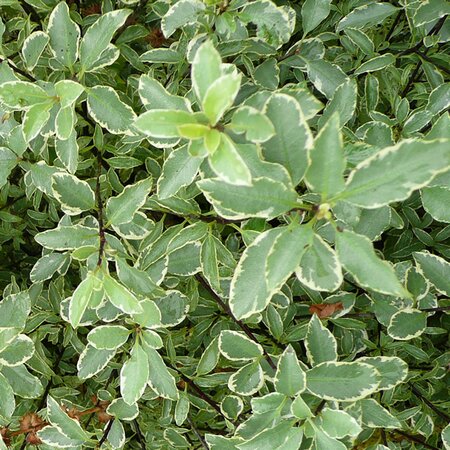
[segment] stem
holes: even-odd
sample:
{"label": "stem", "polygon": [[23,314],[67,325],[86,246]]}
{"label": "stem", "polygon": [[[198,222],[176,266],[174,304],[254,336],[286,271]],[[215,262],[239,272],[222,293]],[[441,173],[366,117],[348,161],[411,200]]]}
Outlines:
{"label": "stem", "polygon": [[188,414],[187,419],[187,420],[192,429],[194,433],[197,437],[202,446],[205,450],[209,450],[209,447],[205,440],[195,425],[195,424],[192,420]]}
{"label": "stem", "polygon": [[98,210],[97,215],[99,227],[99,242],[100,240],[98,256],[97,267],[101,267],[103,260],[104,254],[104,250],[106,242],[105,232],[103,218],[103,202],[101,196],[101,192],[100,179],[102,168],[102,156],[101,151],[98,150],[97,157],[97,163],[98,161],[97,169],[97,175],[95,192]]}
{"label": "stem", "polygon": [[432,450],[439,450],[438,448],[426,443],[421,437],[408,434],[408,433],[399,430],[395,430],[395,431],[391,433],[396,433],[402,436],[412,442],[418,443],[422,445],[426,448]]}
{"label": "stem", "polygon": [[133,422],[134,427],[135,427],[138,440],[140,444],[142,450],[146,450],[145,438],[144,437],[141,430],[138,422],[137,419],[134,419]]}
{"label": "stem", "polygon": [[[195,277],[197,280],[210,294],[222,309],[244,332],[250,339],[259,344],[257,339],[248,326],[234,316],[230,308],[218,295],[209,285],[205,279],[200,274],[196,274]],[[263,353],[269,365],[276,371],[276,365],[270,356],[263,347]]]}
{"label": "stem", "polygon": [[418,397],[432,410],[447,423],[449,423],[450,421],[450,416],[449,416],[445,413],[439,409],[431,402],[426,398],[422,394],[412,383],[409,383],[413,393]]}
{"label": "stem", "polygon": [[42,23],[41,19],[39,15],[32,5],[28,4],[27,2],[23,0],[19,0],[20,4],[22,8],[26,13],[26,14],[31,16],[32,20],[38,23],[41,29],[42,29]]}
{"label": "stem", "polygon": [[97,445],[97,448],[100,448],[106,440],[113,423],[113,422],[112,418],[107,424],[104,429],[102,436]]}

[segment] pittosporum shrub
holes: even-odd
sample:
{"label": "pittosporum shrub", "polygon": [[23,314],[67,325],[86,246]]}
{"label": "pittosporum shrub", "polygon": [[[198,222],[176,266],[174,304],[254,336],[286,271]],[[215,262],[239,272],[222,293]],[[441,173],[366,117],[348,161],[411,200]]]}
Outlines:
{"label": "pittosporum shrub", "polygon": [[0,139],[1,299],[0,306],[0,448],[79,449],[87,448],[253,450],[450,449],[447,336],[450,287],[450,94],[449,73],[450,5],[444,0],[378,2],[370,0],[217,0],[98,1],[0,0]]}

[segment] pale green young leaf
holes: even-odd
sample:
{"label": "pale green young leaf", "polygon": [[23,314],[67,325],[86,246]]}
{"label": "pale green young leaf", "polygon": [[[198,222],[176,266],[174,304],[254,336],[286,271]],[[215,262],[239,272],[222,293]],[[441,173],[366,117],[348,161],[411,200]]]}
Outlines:
{"label": "pale green young leaf", "polygon": [[127,289],[121,284],[109,275],[105,275],[103,278],[103,287],[106,295],[112,304],[122,311],[127,314],[138,314],[143,312],[143,309],[140,303],[134,295]]}
{"label": "pale green young leaf", "polygon": [[304,391],[306,387],[305,373],[300,366],[295,351],[291,345],[288,345],[286,349],[280,357],[278,362],[277,369],[274,380],[275,391],[286,395],[292,397]]}
{"label": "pale green young leaf", "polygon": [[64,108],[73,105],[84,91],[84,86],[72,80],[59,80],[55,85],[55,90],[56,94],[59,98],[60,103],[62,108]]}
{"label": "pale green young leaf", "polygon": [[275,130],[273,125],[269,119],[265,115],[255,108],[247,106],[242,106],[234,112],[231,122],[227,127],[236,133],[245,133],[247,140],[257,143],[265,142],[275,134]]}
{"label": "pale green young leaf", "polygon": [[205,8],[204,3],[199,0],[181,0],[173,4],[163,17],[161,21],[161,28],[166,38],[170,37],[177,29],[189,24],[195,23],[200,13],[202,13]]}
{"label": "pale green young leaf", "polygon": [[391,4],[386,2],[384,3],[379,2],[369,4],[356,8],[352,9],[352,11],[340,21],[336,29],[337,32],[349,27],[358,28],[365,28],[382,22],[386,18],[398,11],[398,8]]}
{"label": "pale green young leaf", "polygon": [[119,325],[102,325],[96,327],[88,333],[87,338],[88,342],[97,349],[114,350],[120,347],[127,341],[131,331],[124,327]]}
{"label": "pale green young leaf", "polygon": [[89,440],[89,435],[81,426],[78,421],[70,417],[65,413],[57,402],[56,402],[50,394],[47,398],[47,412],[48,418],[51,424],[55,426],[60,432],[66,436],[71,439],[84,441],[85,442]]}
{"label": "pale green young leaf", "polygon": [[258,217],[271,219],[289,210],[295,206],[297,198],[297,194],[293,189],[280,182],[264,177],[259,178],[253,178],[251,186],[239,186],[226,183],[217,178],[205,179],[197,182],[198,186],[219,215],[227,219],[244,219],[250,217]]}
{"label": "pale green young leaf", "polygon": [[450,160],[449,141],[445,140],[426,141],[414,140],[406,140],[396,145],[382,150],[359,164],[350,174],[346,184],[346,189],[334,199],[343,199],[356,205],[366,208],[376,208],[397,201],[404,200],[415,190],[426,186],[438,173],[445,172],[450,166]]}
{"label": "pale green young leaf", "polygon": [[57,173],[53,175],[52,188],[55,198],[59,201],[64,212],[70,215],[77,215],[83,212],[95,208],[95,195],[89,184],[85,181],[79,179],[73,175],[66,173]]}
{"label": "pale green young leaf", "polygon": [[220,333],[218,343],[220,352],[228,359],[234,361],[258,359],[263,355],[263,350],[261,346],[240,332],[229,330],[224,330]]}
{"label": "pale green young leaf", "polygon": [[320,193],[323,203],[333,195],[340,192],[345,188],[344,173],[346,162],[344,157],[342,136],[340,132],[339,119],[338,114],[333,114],[317,136],[314,141],[313,147],[309,151],[310,164],[306,173],[305,181],[310,189],[314,192]]}
{"label": "pale green young leaf", "polygon": [[18,162],[18,156],[8,148],[4,147],[0,147],[0,187],[3,187],[7,182],[8,177]]}
{"label": "pale green young leaf", "polygon": [[192,69],[191,73],[192,79],[192,85],[197,98],[202,102],[209,87],[219,78],[223,75],[221,57],[211,41],[208,40],[200,46],[196,52],[192,65]]}
{"label": "pale green young leaf", "polygon": [[82,70],[86,72],[90,71],[101,57],[103,52],[107,49],[115,32],[123,25],[132,11],[124,9],[108,12],[100,16],[95,23],[91,25],[83,37],[80,44],[80,59]]}
{"label": "pale green young leaf", "polygon": [[52,105],[49,103],[40,103],[32,106],[26,111],[24,116],[23,123],[23,133],[25,141],[28,142],[38,136],[40,132],[50,118],[49,110],[51,109]]}
{"label": "pale green young leaf", "polygon": [[170,94],[159,82],[148,75],[144,74],[139,78],[138,92],[142,102],[146,109],[160,109],[190,111],[190,102],[184,97],[178,96]]}
{"label": "pale green young leaf", "polygon": [[366,237],[353,232],[344,230],[336,233],[336,248],[339,259],[344,268],[352,275],[357,283],[362,286],[377,292],[404,298],[409,296],[409,294],[399,281],[392,266],[389,262],[381,260],[376,254],[371,241]]}
{"label": "pale green young leaf", "polygon": [[342,439],[346,436],[357,436],[362,430],[362,428],[356,420],[351,415],[344,411],[338,410],[333,410],[329,408],[325,408],[321,413],[319,422],[324,431],[332,438]]}
{"label": "pale green young leaf", "polygon": [[368,396],[377,390],[380,380],[379,372],[374,368],[367,364],[356,362],[324,362],[314,367],[306,372],[307,389],[313,394],[322,399],[329,400],[347,402],[351,402]]}
{"label": "pale green young leaf", "polygon": [[259,363],[256,361],[248,364],[242,367],[236,372],[231,375],[228,382],[228,386],[231,391],[244,396],[249,396],[254,394],[260,390],[264,382],[263,372]]}
{"label": "pale green young leaf", "polygon": [[36,65],[42,53],[49,42],[49,38],[48,34],[42,31],[35,31],[28,36],[23,43],[22,50],[21,49],[22,56],[28,70],[32,71]]}
{"label": "pale green young leaf", "polygon": [[110,197],[106,205],[106,213],[109,223],[115,226],[129,222],[133,219],[134,214],[143,206],[150,192],[152,185],[152,178],[146,178],[148,179],[141,180],[132,185],[128,185],[120,194],[114,197]]}
{"label": "pale green young leaf", "polygon": [[168,370],[160,354],[154,349],[146,345],[144,348],[147,354],[149,365],[149,376],[148,383],[151,388],[161,397],[175,401],[178,399],[178,391],[176,386],[174,377],[172,375]]}
{"label": "pale green young leaf", "polygon": [[215,126],[227,110],[232,106],[240,88],[241,80],[241,75],[236,73],[232,73],[223,75],[217,79],[209,86],[204,95],[202,103],[204,113],[209,120],[211,125]]}
{"label": "pale green young leaf", "polygon": [[234,316],[240,320],[262,311],[267,307],[272,295],[267,289],[265,271],[261,269],[264,265],[273,246],[278,236],[284,231],[280,228],[276,228],[262,233],[247,247],[242,255],[233,277],[231,284],[229,305]]}
{"label": "pale green young leaf", "polygon": [[209,134],[212,129],[206,125],[195,123],[193,124],[185,124],[177,126],[180,137],[191,140],[195,140],[203,138]]}
{"label": "pale green young leaf", "polygon": [[213,154],[209,156],[209,163],[212,169],[219,178],[229,184],[240,186],[251,186],[251,173],[237,150],[232,140],[225,134],[222,132],[220,142]]}
{"label": "pale green young leaf", "polygon": [[293,184],[296,185],[301,181],[308,167],[308,149],[311,147],[313,140],[311,132],[298,102],[293,98],[285,94],[273,94],[264,107],[264,113],[273,124],[276,134],[269,140],[262,144],[262,153],[266,161],[282,164],[288,171],[292,179]]}
{"label": "pale green young leaf", "polygon": [[74,127],[76,119],[75,110],[70,106],[59,109],[55,121],[55,125],[56,135],[59,140],[68,140],[74,131]]}
{"label": "pale green young leaf", "polygon": [[146,387],[149,377],[149,361],[146,353],[142,347],[136,342],[133,347],[130,358],[126,360],[120,372],[120,392],[125,403],[131,405],[137,402],[142,396]]}
{"label": "pale green young leaf", "polygon": [[333,114],[337,114],[340,128],[342,128],[354,115],[357,103],[357,84],[355,79],[348,79],[337,88],[330,101],[327,105],[318,123],[320,128],[330,119]]}
{"label": "pale green young leaf", "polygon": [[427,314],[417,309],[408,308],[399,311],[392,316],[387,329],[389,336],[396,340],[409,340],[418,337],[424,332],[427,325]]}
{"label": "pale green young leaf", "polygon": [[78,58],[78,47],[80,36],[79,26],[70,18],[69,9],[65,2],[58,2],[49,17],[47,30],[50,40],[50,45],[54,58],[64,66],[72,70],[74,64]]}
{"label": "pale green young leaf", "polygon": [[173,110],[153,109],[142,114],[135,120],[134,125],[139,131],[149,136],[157,138],[173,138],[180,137],[180,132],[178,127],[181,125],[197,124],[195,117],[190,112],[179,110]]}
{"label": "pale green young leaf", "polygon": [[304,342],[309,363],[314,366],[324,362],[337,360],[337,342],[332,333],[324,326],[319,318],[316,314],[313,314],[309,322],[306,337]]}
{"label": "pale green young leaf", "polygon": [[270,250],[265,264],[266,286],[268,292],[272,295],[282,287],[299,265],[301,260],[307,249],[311,245],[314,234],[312,228],[308,225],[279,228],[280,233],[273,244]]}
{"label": "pale green young leaf", "polygon": [[317,1],[313,0],[306,0],[303,4],[301,9],[302,21],[302,26],[304,35],[315,29],[322,21],[326,19],[330,12],[330,8],[331,0],[321,0]]}
{"label": "pale green young leaf", "polygon": [[338,258],[335,252],[319,235],[315,234],[310,244],[306,249],[300,262],[295,272],[297,277],[301,282],[312,290],[332,292],[339,288],[343,280],[342,269]]}
{"label": "pale green young leaf", "polygon": [[413,255],[418,270],[436,289],[440,293],[447,296],[450,296],[450,263],[441,257],[430,253],[426,251],[414,252]]}
{"label": "pale green young leaf", "polygon": [[450,188],[443,186],[434,186],[424,188],[421,193],[422,203],[425,210],[436,220],[441,222],[450,223],[450,208],[447,207],[450,205]]}
{"label": "pale green young leaf", "polygon": [[80,283],[73,293],[69,306],[69,321],[73,328],[77,328],[79,325],[85,312],[89,306],[92,294],[96,285],[96,278],[94,273],[89,272],[85,279]]}
{"label": "pale green young leaf", "polygon": [[96,122],[113,134],[132,134],[130,128],[136,116],[132,108],[120,100],[120,98],[115,90],[108,86],[96,86],[88,90],[87,104],[89,113]]}

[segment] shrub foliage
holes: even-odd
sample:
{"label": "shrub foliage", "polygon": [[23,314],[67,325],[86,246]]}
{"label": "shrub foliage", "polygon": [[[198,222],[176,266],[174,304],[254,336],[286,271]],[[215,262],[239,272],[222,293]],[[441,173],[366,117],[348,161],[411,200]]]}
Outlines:
{"label": "shrub foliage", "polygon": [[450,287],[450,119],[449,3],[444,0],[379,2],[368,0],[243,1],[211,0],[104,1],[0,0],[0,240],[1,244],[0,361],[0,449],[38,445],[41,450],[66,448],[259,450],[450,449],[447,336]]}

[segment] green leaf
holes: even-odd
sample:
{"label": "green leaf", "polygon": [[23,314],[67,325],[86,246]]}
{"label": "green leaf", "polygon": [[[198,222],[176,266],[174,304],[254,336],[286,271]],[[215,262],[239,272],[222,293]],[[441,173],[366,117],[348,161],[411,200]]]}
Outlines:
{"label": "green leaf", "polygon": [[144,113],[137,118],[134,123],[134,126],[141,132],[152,137],[161,138],[175,138],[180,136],[179,126],[181,125],[196,124],[196,119],[191,113],[180,110],[173,110],[153,109]]}
{"label": "green leaf", "polygon": [[395,13],[399,8],[396,7],[387,2],[385,3],[372,3],[354,9],[340,21],[336,29],[337,32],[349,27],[358,28],[364,28],[381,23],[384,19]]}
{"label": "green leaf", "polygon": [[449,450],[450,448],[450,424],[443,429],[443,430],[441,434],[442,440],[446,450]]}
{"label": "green leaf", "polygon": [[436,220],[441,222],[450,223],[450,209],[445,206],[450,204],[450,189],[443,186],[435,186],[433,187],[429,187],[422,189],[421,196],[424,209]]}
{"label": "green leaf", "polygon": [[55,122],[56,135],[58,139],[63,140],[69,139],[74,130],[75,120],[76,122],[76,117],[75,112],[73,108],[69,106],[70,107],[65,107],[60,109],[57,114]]}
{"label": "green leaf", "polygon": [[110,87],[106,86],[95,86],[88,91],[87,103],[89,113],[96,122],[113,134],[131,134],[130,128],[136,116],[132,108],[121,101],[116,91]]}
{"label": "green leaf", "polygon": [[43,387],[39,379],[28,371],[25,365],[20,365],[15,367],[8,367],[6,366],[2,367],[2,373],[7,379],[13,390],[14,394],[23,398],[36,398],[42,395]]}
{"label": "green leaf", "polygon": [[77,365],[78,373],[78,377],[83,380],[86,379],[91,378],[105,368],[109,362],[114,356],[116,352],[115,350],[101,350],[95,349],[92,345],[88,344],[80,355]]}
{"label": "green leaf", "polygon": [[359,75],[365,73],[376,71],[383,69],[388,66],[395,63],[395,57],[392,53],[387,53],[380,56],[377,56],[365,62],[355,70],[354,75]]}
{"label": "green leaf", "polygon": [[244,219],[250,217],[258,217],[271,219],[287,211],[295,206],[297,194],[291,187],[265,177],[253,178],[251,186],[239,186],[225,183],[219,179],[205,179],[196,183],[219,215],[227,219]]}
{"label": "green leaf", "polygon": [[418,270],[436,289],[440,293],[447,296],[450,296],[450,263],[441,257],[430,253],[426,251],[414,252],[413,255]]}
{"label": "green leaf", "polygon": [[78,153],[79,149],[77,141],[77,135],[75,129],[73,131],[67,140],[62,140],[56,139],[55,146],[55,150],[57,155],[59,159],[63,165],[69,172],[73,174],[76,172],[78,164]]}
{"label": "green leaf", "polygon": [[377,369],[381,376],[380,384],[378,388],[380,390],[386,390],[391,389],[404,381],[408,374],[408,367],[407,363],[398,357],[384,356],[380,356],[376,357],[367,357],[359,358],[359,361],[371,365]]}
{"label": "green leaf", "polygon": [[113,400],[108,406],[106,412],[111,415],[120,420],[132,420],[138,416],[139,412],[138,405],[136,404],[129,405],[121,398],[117,398]]}
{"label": "green leaf", "polygon": [[0,101],[6,106],[13,109],[20,110],[29,108],[31,106],[48,102],[49,98],[48,94],[40,87],[34,83],[22,81],[8,81],[0,84]]}
{"label": "green leaf", "polygon": [[228,330],[223,330],[220,334],[218,343],[220,352],[228,359],[234,361],[257,359],[263,355],[263,349],[259,344],[251,340],[246,336],[239,332]]}
{"label": "green leaf", "polygon": [[32,71],[36,65],[42,53],[47,45],[49,41],[49,37],[46,32],[40,31],[35,31],[28,36],[23,43],[22,50],[22,56],[28,70]]}
{"label": "green leaf", "polygon": [[67,261],[67,257],[65,254],[55,253],[51,253],[41,257],[35,264],[32,269],[30,273],[30,280],[34,283],[46,280],[52,277],[55,272],[60,269],[63,264]]}
{"label": "green leaf", "polygon": [[410,295],[401,284],[398,279],[392,266],[386,261],[381,260],[376,254],[371,242],[367,237],[348,231],[336,232],[336,248],[339,259],[344,268],[352,275],[358,284],[374,291],[403,298]]}
{"label": "green leaf", "polygon": [[65,173],[55,173],[53,177],[52,187],[55,198],[59,201],[64,212],[70,215],[77,215],[84,211],[85,211],[95,208],[95,195],[88,183],[72,175]]}
{"label": "green leaf", "polygon": [[290,449],[291,448],[288,443],[290,439],[295,439],[295,446],[293,448],[298,449],[301,443],[303,435],[301,429],[293,427],[293,421],[289,420],[284,420],[276,425],[261,432],[251,439],[239,444],[237,448],[241,450],[267,449],[274,450]]}
{"label": "green leaf", "polygon": [[15,408],[15,404],[14,393],[8,381],[5,376],[0,373],[0,397],[2,398],[2,402],[0,404],[0,416],[2,420],[6,421],[11,418],[14,412]]}
{"label": "green leaf", "polygon": [[329,408],[325,408],[320,414],[320,420],[319,422],[323,430],[331,437],[341,439],[347,436],[357,436],[362,430],[361,426],[358,423],[352,416],[344,411],[338,410],[333,410]]}
{"label": "green leaf", "polygon": [[399,340],[409,340],[418,337],[424,332],[427,325],[427,314],[416,309],[407,308],[399,311],[392,316],[387,330],[389,335],[394,339]]}
{"label": "green leaf", "polygon": [[18,161],[18,156],[9,149],[5,147],[0,147],[0,187],[3,187],[7,182],[9,175],[16,165]]}
{"label": "green leaf", "polygon": [[338,114],[333,114],[317,136],[309,153],[310,164],[305,177],[305,180],[309,188],[313,191],[321,194],[322,201],[325,201],[332,196],[344,190],[345,186],[344,177],[344,172],[346,165],[343,150],[342,136],[340,132],[339,119]]}
{"label": "green leaf", "polygon": [[216,247],[221,244],[217,244],[217,240],[212,234],[208,234],[204,240],[202,244],[201,253],[201,266],[203,274],[212,288],[217,292],[221,292],[220,279],[218,266],[217,249]]}
{"label": "green leaf", "polygon": [[124,364],[120,372],[120,391],[123,399],[129,406],[135,403],[141,398],[143,394],[149,378],[149,360],[146,353],[142,347],[136,342],[131,352],[131,356]]}
{"label": "green leaf", "polygon": [[170,37],[177,29],[186,25],[191,24],[196,22],[199,15],[205,8],[204,3],[199,0],[180,0],[169,9],[161,20],[161,28],[166,38]]}
{"label": "green leaf", "polygon": [[312,135],[298,102],[293,98],[285,94],[273,94],[264,107],[264,113],[272,123],[276,134],[269,140],[262,144],[262,152],[265,160],[281,164],[286,168],[291,176],[294,186],[300,182],[304,175],[308,166],[308,150],[312,145]]}
{"label": "green leaf", "polygon": [[212,155],[210,155],[209,160],[210,166],[218,177],[222,180],[233,185],[244,186],[251,186],[251,175],[249,170],[236,148],[233,142],[226,134],[222,133],[219,145]]}
{"label": "green leaf", "polygon": [[269,119],[265,115],[255,108],[247,106],[243,106],[238,108],[233,115],[231,123],[226,126],[236,133],[245,133],[247,140],[257,143],[265,142],[275,134],[275,130],[273,125]]}
{"label": "green leaf", "polygon": [[262,368],[257,361],[248,364],[242,367],[236,372],[231,375],[228,382],[228,386],[230,390],[240,395],[249,396],[255,394],[263,386],[264,380]]}
{"label": "green leaf", "polygon": [[291,411],[294,416],[299,419],[304,419],[308,418],[313,417],[313,413],[311,411],[309,407],[302,398],[299,394],[294,400],[291,405]]}
{"label": "green leaf", "polygon": [[85,279],[80,283],[73,293],[69,306],[69,320],[73,328],[78,327],[85,312],[89,305],[97,280],[93,272],[89,272]]}
{"label": "green leaf", "polygon": [[210,343],[202,354],[198,363],[197,366],[196,372],[198,376],[204,375],[212,371],[216,366],[219,360],[220,355],[219,348],[218,339],[216,336]]}
{"label": "green leaf", "polygon": [[303,4],[301,9],[302,21],[302,26],[304,35],[315,29],[322,21],[326,19],[330,12],[331,0],[306,0]]}
{"label": "green leaf", "polygon": [[35,350],[34,346],[34,342],[27,336],[23,334],[19,334],[14,340],[10,342],[6,348],[0,352],[0,364],[12,367],[17,366],[24,363],[30,359],[33,355]]}
{"label": "green leaf", "polygon": [[371,428],[389,428],[387,429],[401,428],[401,424],[399,420],[395,417],[386,409],[381,406],[376,400],[372,399],[363,399],[358,402],[359,407],[360,406],[362,415],[361,417],[363,424]]}
{"label": "green leaf", "polygon": [[443,0],[429,0],[426,2],[420,3],[417,8],[413,17],[414,26],[418,27],[422,26],[426,24],[434,22],[438,19],[450,14],[450,6],[447,1]]}
{"label": "green leaf", "polygon": [[288,345],[279,360],[274,380],[274,386],[276,391],[286,395],[292,397],[304,391],[306,387],[305,373],[300,366],[295,352],[292,346]]}
{"label": "green leaf", "polygon": [[406,199],[415,190],[427,185],[436,174],[446,171],[450,165],[449,142],[444,140],[431,141],[407,140],[399,144],[382,150],[359,164],[351,173],[348,179],[345,191],[337,195],[334,199],[343,199],[359,206],[367,208],[376,208],[389,203]]}
{"label": "green leaf", "polygon": [[313,314],[308,325],[308,329],[304,343],[305,343],[307,357],[311,365],[314,366],[324,362],[337,360],[337,342],[333,335],[321,322],[317,315]]}
{"label": "green leaf", "polygon": [[59,2],[53,10],[49,17],[47,30],[50,40],[50,45],[53,55],[57,61],[72,71],[73,66],[78,57],[78,45],[80,37],[80,31],[78,25],[70,18],[69,9],[65,2]]}
{"label": "green leaf", "polygon": [[270,296],[280,289],[296,269],[298,267],[303,256],[312,242],[314,234],[311,226],[307,225],[302,225],[283,228],[279,228],[279,234],[272,246],[267,257],[265,266],[267,290]]}
{"label": "green leaf", "polygon": [[78,440],[85,442],[89,440],[89,434],[80,426],[79,422],[74,419],[70,418],[61,408],[59,404],[49,395],[47,398],[47,412],[48,418],[51,424],[55,426],[60,432],[66,436],[71,439]]}
{"label": "green leaf", "polygon": [[124,445],[126,440],[126,436],[124,428],[122,424],[119,420],[114,420],[110,429],[107,435],[107,439],[113,448],[117,449],[121,449]]}
{"label": "green leaf", "polygon": [[330,101],[327,105],[318,123],[320,127],[334,114],[337,113],[338,115],[340,127],[342,127],[353,117],[357,103],[357,84],[355,79],[348,79],[337,88]]}
{"label": "green leaf", "polygon": [[106,205],[106,212],[108,220],[112,225],[117,226],[131,221],[134,215],[144,204],[150,192],[152,185],[152,178],[146,178],[148,179],[141,180],[134,184],[126,186],[124,190],[118,195],[109,199]]}
{"label": "green leaf", "polygon": [[176,401],[178,398],[178,392],[174,378],[168,370],[162,358],[158,352],[147,345],[144,347],[147,354],[149,363],[149,375],[148,384],[158,395],[164,398]]}
{"label": "green leaf", "polygon": [[240,88],[241,80],[241,75],[237,73],[223,75],[217,79],[210,85],[205,93],[202,103],[204,113],[209,120],[211,126],[215,126],[227,110],[232,106]]}
{"label": "green leaf", "polygon": [[278,228],[270,230],[260,234],[245,250],[236,269],[231,283],[229,304],[232,312],[235,317],[240,320],[262,311],[267,307],[272,295],[268,290],[266,284],[266,277],[264,272],[261,268],[264,264],[277,239],[284,230]]}
{"label": "green leaf", "polygon": [[77,439],[72,439],[63,434],[57,426],[46,426],[37,432],[37,435],[44,445],[45,443],[52,448],[79,448],[80,445],[84,444],[84,441]]}
{"label": "green leaf", "polygon": [[75,225],[73,226],[60,226],[54,229],[42,232],[35,235],[35,239],[39,244],[48,249],[61,251],[66,250],[70,250],[86,246],[97,246],[99,243],[98,232],[97,230],[80,225]]}
{"label": "green leaf", "polygon": [[125,22],[132,10],[122,9],[105,13],[98,18],[95,23],[91,25],[83,37],[80,44],[80,59],[82,70],[83,72],[87,72],[94,68],[96,64],[108,47],[114,34]]}
{"label": "green leaf", "polygon": [[307,389],[313,394],[322,399],[336,401],[349,402],[357,400],[368,396],[377,390],[380,379],[379,373],[371,366],[367,364],[356,362],[324,362],[314,367],[306,372]]}
{"label": "green leaf", "polygon": [[185,393],[180,393],[179,398],[176,404],[174,414],[175,423],[179,426],[180,426],[184,423],[187,418],[189,412],[190,404],[189,398],[187,394]]}
{"label": "green leaf", "polygon": [[345,34],[349,37],[351,41],[361,49],[364,54],[368,56],[372,56],[374,52],[374,44],[367,34],[360,30],[356,28],[345,28]]}
{"label": "green leaf", "polygon": [[88,342],[97,349],[101,349],[114,350],[120,347],[127,341],[131,331],[124,327],[119,325],[102,325],[98,326],[89,332],[87,338]]}
{"label": "green leaf", "polygon": [[132,293],[121,284],[109,275],[105,275],[103,279],[103,287],[107,296],[112,304],[122,311],[127,314],[138,314],[143,312],[143,309],[140,303]]}
{"label": "green leaf", "polygon": [[343,281],[342,269],[338,258],[335,252],[319,235],[315,234],[309,245],[305,251],[298,267],[295,272],[298,279],[305,285],[311,289],[318,291],[325,291],[332,292],[339,288]]}
{"label": "green leaf", "polygon": [[344,72],[336,65],[332,64],[325,60],[321,59],[307,61],[307,66],[308,76],[311,82],[313,83],[317,90],[321,92],[329,99],[332,99],[338,87],[348,80],[348,78]]}

